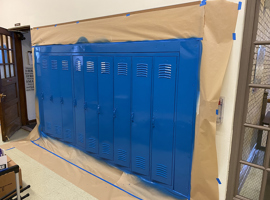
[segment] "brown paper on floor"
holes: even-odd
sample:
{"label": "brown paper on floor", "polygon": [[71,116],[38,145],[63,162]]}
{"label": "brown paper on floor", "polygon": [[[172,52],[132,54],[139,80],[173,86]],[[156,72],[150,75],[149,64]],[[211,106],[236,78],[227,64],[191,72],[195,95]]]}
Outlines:
{"label": "brown paper on floor", "polygon": [[[131,13],[127,18],[125,14],[81,21],[77,25],[76,22],[36,28],[31,31],[32,41],[32,45],[70,44],[74,44],[84,37],[90,42],[106,41],[113,42],[117,42],[147,40],[157,40],[177,38],[203,37],[203,48],[202,61],[200,73],[200,98],[199,113],[196,119],[196,134],[192,169],[191,190],[191,200],[219,200],[217,177],[218,179],[218,172],[215,135],[216,131],[216,112],[222,84],[229,58],[233,42],[232,35],[235,29],[238,11],[238,5],[234,3],[223,0],[217,0],[215,1],[207,1],[206,5],[200,7],[198,2],[167,7]],[[109,180],[135,195],[145,199],[174,199],[171,197],[167,196],[135,176],[124,173],[77,150],[51,139],[44,138],[36,141],[48,149],[85,168],[109,181]],[[19,145],[20,150],[26,153],[87,192],[100,199],[128,199],[133,197],[93,177],[63,161],[57,161],[56,157],[53,160],[51,154],[25,141]],[[31,134],[28,139],[36,139],[40,136],[36,128]],[[36,99],[37,120],[39,125],[38,104],[38,100]],[[55,162],[60,164],[55,166]]]}

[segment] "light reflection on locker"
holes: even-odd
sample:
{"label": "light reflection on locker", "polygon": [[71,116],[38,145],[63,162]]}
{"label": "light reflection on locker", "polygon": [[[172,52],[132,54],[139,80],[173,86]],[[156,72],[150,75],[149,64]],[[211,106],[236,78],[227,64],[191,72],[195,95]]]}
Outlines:
{"label": "light reflection on locker", "polygon": [[153,109],[152,126],[153,130],[152,137],[152,179],[159,182],[169,185],[173,184],[172,183],[173,157],[173,141],[174,123],[175,95],[176,73],[176,57],[154,57],[154,80],[153,103]]}
{"label": "light reflection on locker", "polygon": [[98,57],[98,94],[99,104],[97,109],[99,114],[99,155],[103,158],[113,160],[113,66],[113,57],[103,57]]}
{"label": "light reflection on locker", "polygon": [[131,132],[132,136],[132,171],[141,174],[145,175],[149,175],[150,149],[150,131],[151,103],[152,64],[153,57],[133,57],[132,60],[132,82],[132,106],[131,115],[132,127]]}
{"label": "light reflection on locker", "polygon": [[113,113],[114,119],[114,159],[117,164],[127,167],[129,167],[130,163],[130,101],[131,91],[130,93],[131,85],[131,57],[114,57],[114,109]]}
{"label": "light reflection on locker", "polygon": [[83,85],[84,78],[83,67],[84,69],[83,62],[83,57],[81,56],[74,56],[73,58],[74,78],[74,98],[73,102],[75,113],[76,121],[75,119],[76,137],[76,145],[82,148],[85,148],[85,122],[84,103],[84,83]]}

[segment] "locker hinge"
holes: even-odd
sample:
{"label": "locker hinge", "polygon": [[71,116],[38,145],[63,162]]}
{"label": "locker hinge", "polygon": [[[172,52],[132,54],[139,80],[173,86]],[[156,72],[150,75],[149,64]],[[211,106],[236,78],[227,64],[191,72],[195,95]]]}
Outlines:
{"label": "locker hinge", "polygon": [[64,102],[63,97],[61,97],[60,102],[62,105]]}
{"label": "locker hinge", "polygon": [[50,101],[53,102],[53,95],[50,96]]}
{"label": "locker hinge", "polygon": [[155,119],[153,117],[152,122],[152,126],[154,129],[155,125]]}
{"label": "locker hinge", "polygon": [[77,102],[75,98],[74,100],[74,107],[78,106],[77,105]]}
{"label": "locker hinge", "polygon": [[134,112],[132,112],[131,115],[131,122],[134,122]]}
{"label": "locker hinge", "polygon": [[41,99],[44,100],[44,93],[41,93]]}
{"label": "locker hinge", "polygon": [[113,116],[115,119],[116,115],[116,108],[114,108],[113,112]]}
{"label": "locker hinge", "polygon": [[98,104],[97,109],[97,113],[100,114],[100,106]]}
{"label": "locker hinge", "polygon": [[87,110],[87,102],[84,102],[84,110]]}

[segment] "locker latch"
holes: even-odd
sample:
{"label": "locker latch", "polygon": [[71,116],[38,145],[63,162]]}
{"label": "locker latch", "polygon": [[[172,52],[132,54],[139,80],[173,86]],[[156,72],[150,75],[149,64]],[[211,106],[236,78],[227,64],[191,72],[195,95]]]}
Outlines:
{"label": "locker latch", "polygon": [[84,102],[84,110],[87,110],[87,102]]}
{"label": "locker latch", "polygon": [[77,102],[75,98],[74,100],[74,107],[78,106],[77,105]]}
{"label": "locker latch", "polygon": [[41,93],[41,99],[44,100],[44,93]]}
{"label": "locker latch", "polygon": [[60,102],[61,104],[65,103],[63,101],[63,97],[61,97]]}
{"label": "locker latch", "polygon": [[53,95],[50,96],[50,101],[54,102],[53,101]]}
{"label": "locker latch", "polygon": [[116,116],[116,108],[114,108],[113,113],[113,118],[117,117]]}
{"label": "locker latch", "polygon": [[152,122],[152,126],[154,129],[155,125],[155,119],[153,117]]}
{"label": "locker latch", "polygon": [[134,112],[132,112],[131,115],[131,122],[134,122]]}
{"label": "locker latch", "polygon": [[100,114],[100,106],[98,104],[97,109],[97,113]]}

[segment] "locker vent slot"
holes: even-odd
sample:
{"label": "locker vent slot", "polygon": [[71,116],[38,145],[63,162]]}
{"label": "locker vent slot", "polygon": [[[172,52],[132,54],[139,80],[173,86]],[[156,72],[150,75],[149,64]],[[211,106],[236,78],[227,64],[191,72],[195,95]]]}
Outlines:
{"label": "locker vent slot", "polygon": [[118,75],[122,75],[127,76],[128,71],[127,67],[127,63],[118,63]]}
{"label": "locker vent slot", "polygon": [[57,68],[57,60],[51,60],[51,69],[52,69],[56,70]]}
{"label": "locker vent slot", "polygon": [[68,61],[66,60],[62,60],[62,70],[68,70]]}
{"label": "locker vent slot", "polygon": [[71,130],[70,129],[66,129],[65,132],[65,138],[70,139],[71,139]]}
{"label": "locker vent slot", "polygon": [[42,62],[42,67],[43,69],[47,69],[48,63],[46,59],[43,59]]}
{"label": "locker vent slot", "polygon": [[96,139],[93,138],[89,138],[88,141],[89,142],[88,147],[94,149],[96,148]]}
{"label": "locker vent slot", "polygon": [[46,123],[46,128],[49,130],[51,130],[51,123],[49,122]]}
{"label": "locker vent slot", "polygon": [[78,136],[78,142],[83,144],[84,142],[84,135],[81,133],[79,133]]}
{"label": "locker vent slot", "polygon": [[157,164],[156,175],[164,178],[167,178],[167,166],[161,164]]}
{"label": "locker vent slot", "polygon": [[160,64],[159,67],[159,78],[164,78],[171,79],[171,65],[169,64]]}
{"label": "locker vent slot", "polygon": [[108,62],[101,62],[101,73],[104,74],[110,74],[110,63]]}
{"label": "locker vent slot", "polygon": [[145,158],[144,158],[140,156],[136,156],[136,160],[135,158],[136,162],[136,167],[141,169],[145,170],[146,166],[146,162]]}
{"label": "locker vent slot", "polygon": [[127,151],[120,149],[118,149],[118,160],[120,160],[126,162],[127,160]]}
{"label": "locker vent slot", "polygon": [[81,65],[81,60],[77,59],[75,65],[76,72],[77,71],[81,71],[82,66]]}
{"label": "locker vent slot", "polygon": [[148,73],[148,64],[142,63],[138,63],[137,66],[137,77],[147,77]]}
{"label": "locker vent slot", "polygon": [[87,61],[87,72],[94,73],[94,62],[92,61]]}
{"label": "locker vent slot", "polygon": [[103,143],[102,146],[102,153],[104,154],[108,154],[109,156],[110,152],[110,145],[105,143]]}
{"label": "locker vent slot", "polygon": [[56,124],[55,129],[56,135],[61,135],[61,127],[57,125]]}

